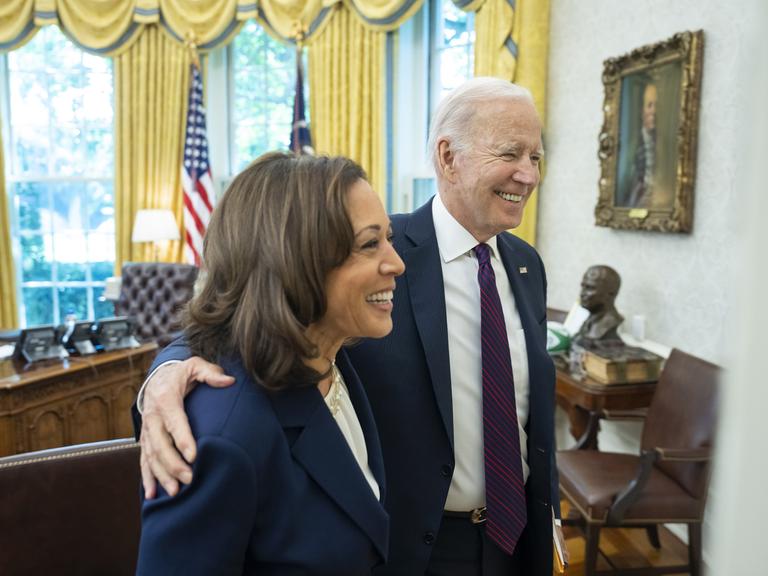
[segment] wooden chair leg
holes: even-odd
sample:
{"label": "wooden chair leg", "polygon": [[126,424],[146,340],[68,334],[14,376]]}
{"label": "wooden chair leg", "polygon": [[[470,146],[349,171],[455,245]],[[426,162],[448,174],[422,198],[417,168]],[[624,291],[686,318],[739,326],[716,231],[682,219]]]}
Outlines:
{"label": "wooden chair leg", "polygon": [[689,523],[688,528],[689,543],[688,547],[690,570],[690,576],[700,576],[701,572],[702,546],[702,527],[701,523]]}
{"label": "wooden chair leg", "polygon": [[597,569],[597,560],[599,545],[600,526],[596,524],[587,523],[585,530],[586,542],[584,564],[584,576],[593,576]]}
{"label": "wooden chair leg", "polygon": [[650,543],[655,549],[660,549],[661,547],[658,530],[658,525],[652,525],[646,527],[647,536]]}

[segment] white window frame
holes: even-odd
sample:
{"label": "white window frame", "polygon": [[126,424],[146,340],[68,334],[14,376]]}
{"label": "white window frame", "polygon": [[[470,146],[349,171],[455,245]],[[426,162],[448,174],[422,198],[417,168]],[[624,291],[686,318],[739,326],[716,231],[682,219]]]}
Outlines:
{"label": "white window frame", "polygon": [[[20,328],[26,328],[26,306],[23,296],[23,288],[46,288],[52,290],[52,324],[57,325],[63,321],[60,311],[59,288],[86,288],[88,318],[95,319],[95,292],[99,289],[104,290],[105,281],[93,281],[90,262],[86,262],[85,271],[85,280],[74,281],[48,280],[23,281],[21,238],[22,234],[18,220],[19,207],[19,199],[14,190],[16,183],[31,182],[45,184],[102,182],[114,184],[114,163],[112,177],[90,177],[86,175],[58,177],[47,175],[37,175],[13,176],[13,166],[16,159],[11,121],[2,121],[3,152],[5,168],[6,195],[10,210],[11,246],[15,276],[15,288]],[[11,119],[10,100],[10,73],[7,53],[0,56],[0,106],[3,118]],[[51,263],[51,277],[56,279],[58,262],[55,258]],[[48,188],[48,205],[53,206],[52,188]],[[115,132],[115,115],[113,102],[113,114],[112,131]],[[114,95],[114,66],[113,68],[113,93]],[[86,236],[90,229],[85,232]]]}

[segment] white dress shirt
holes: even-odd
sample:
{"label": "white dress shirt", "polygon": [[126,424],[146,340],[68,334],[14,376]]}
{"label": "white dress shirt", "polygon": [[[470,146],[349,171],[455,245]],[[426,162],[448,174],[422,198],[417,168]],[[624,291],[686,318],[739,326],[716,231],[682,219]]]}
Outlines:
{"label": "white dress shirt", "polygon": [[[380,488],[369,466],[367,447],[364,434],[344,381],[342,376],[338,381],[334,381],[329,391],[324,398],[327,405],[338,426],[370,487],[377,499],[380,499]],[[340,387],[337,394],[336,386]]]}
{"label": "white dress shirt", "polygon": [[[479,284],[477,279],[478,263],[473,251],[478,242],[447,210],[437,194],[431,206],[441,262],[445,295],[452,398],[455,467],[445,506],[448,511],[468,511],[485,505],[482,396],[481,333],[481,305]],[[528,478],[526,425],[529,412],[529,379],[528,360],[524,332],[506,271],[498,253],[496,236],[486,242],[491,252],[491,262],[506,324],[514,381],[524,482]]]}

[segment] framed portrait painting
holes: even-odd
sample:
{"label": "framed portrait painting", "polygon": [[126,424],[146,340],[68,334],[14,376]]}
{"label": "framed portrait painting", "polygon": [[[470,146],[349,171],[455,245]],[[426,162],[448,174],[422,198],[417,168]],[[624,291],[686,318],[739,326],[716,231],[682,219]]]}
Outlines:
{"label": "framed portrait painting", "polygon": [[666,232],[690,232],[692,228],[693,204],[703,41],[702,31],[680,33],[665,41],[635,49],[631,53],[604,61],[603,82],[605,91],[604,120],[599,139],[599,157],[601,164],[598,203],[595,210],[596,224],[620,229],[651,230]]}

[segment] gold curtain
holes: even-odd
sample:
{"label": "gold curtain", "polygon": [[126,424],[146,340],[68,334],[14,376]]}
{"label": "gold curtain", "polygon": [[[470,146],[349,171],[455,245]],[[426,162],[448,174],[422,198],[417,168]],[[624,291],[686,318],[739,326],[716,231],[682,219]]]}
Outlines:
{"label": "gold curtain", "polygon": [[[171,39],[156,26],[149,26],[135,44],[115,60],[116,127],[115,150],[116,263],[115,270],[118,275],[123,262],[152,260],[150,246],[131,244],[131,234],[136,211],[142,208],[170,208],[175,213],[178,224],[182,222],[183,198],[180,176],[183,153],[183,140],[186,118],[191,55],[188,49]],[[182,242],[173,241],[160,259],[166,261],[182,261]]]}
{"label": "gold curtain", "polygon": [[25,44],[42,25],[60,25],[79,46],[92,52],[107,56],[116,56],[129,48],[141,35],[145,25],[159,24],[178,42],[193,37],[200,51],[205,52],[230,41],[238,31],[241,22],[254,17],[273,34],[284,41],[295,38],[297,31],[302,30],[307,38],[321,33],[329,18],[339,6],[346,5],[359,21],[369,28],[380,31],[395,30],[418,10],[424,0],[261,0],[257,2],[253,0],[1,0],[0,5],[0,51],[11,50]]}
{"label": "gold curtain", "polygon": [[[550,0],[516,0],[514,9],[508,0],[485,0],[476,11],[475,76],[494,76],[510,80],[529,89],[532,94],[543,124],[546,125],[546,95]],[[538,193],[528,201],[521,225],[512,232],[531,244],[535,245]]]}
{"label": "gold curtain", "polygon": [[18,327],[18,323],[14,266],[12,252],[10,222],[8,207],[8,198],[6,194],[4,173],[2,141],[0,137],[0,329],[9,329]]}
{"label": "gold curtain", "polygon": [[322,33],[313,39],[308,47],[309,65],[310,100],[314,148],[320,153],[345,155],[360,163],[367,172],[372,185],[384,202],[386,191],[384,152],[385,148],[385,73],[386,33],[370,30],[354,17],[348,8],[342,6],[336,9]]}

